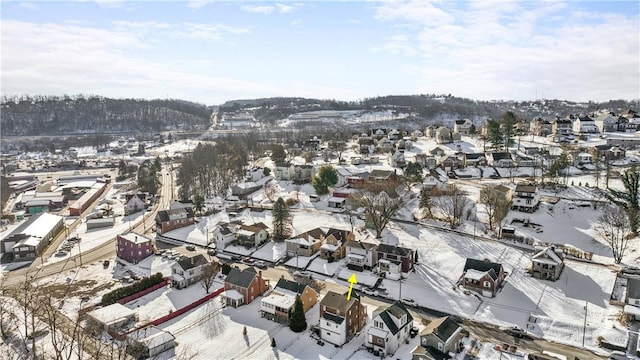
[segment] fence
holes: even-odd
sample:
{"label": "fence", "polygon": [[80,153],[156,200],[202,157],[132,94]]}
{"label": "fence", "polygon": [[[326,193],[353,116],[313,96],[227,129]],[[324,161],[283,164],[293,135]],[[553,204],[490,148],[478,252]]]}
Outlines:
{"label": "fence", "polygon": [[135,300],[160,288],[165,286],[170,282],[169,278],[164,278],[163,281],[151,287],[131,295],[117,301],[122,305],[123,305],[131,301]]}

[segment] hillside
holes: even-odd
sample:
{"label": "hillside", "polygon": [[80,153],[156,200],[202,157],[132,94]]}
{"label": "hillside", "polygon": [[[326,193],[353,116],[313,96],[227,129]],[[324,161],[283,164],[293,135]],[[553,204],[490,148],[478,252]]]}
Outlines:
{"label": "hillside", "polygon": [[205,105],[179,100],[112,99],[100,97],[23,97],[3,98],[2,105],[2,120],[0,124],[0,130],[3,136],[23,136],[110,133],[134,133],[157,132],[167,130],[190,130],[205,129],[209,126],[212,110]]}

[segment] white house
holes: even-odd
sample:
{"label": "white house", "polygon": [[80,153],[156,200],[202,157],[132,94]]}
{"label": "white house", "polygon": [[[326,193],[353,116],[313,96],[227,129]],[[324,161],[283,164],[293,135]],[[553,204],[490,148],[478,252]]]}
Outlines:
{"label": "white house", "polygon": [[140,199],[137,195],[133,195],[127,202],[125,206],[125,212],[128,216],[128,214],[132,214],[145,209],[146,205],[144,201]]}
{"label": "white house", "polygon": [[404,343],[409,337],[413,319],[411,315],[401,302],[396,302],[378,313],[374,312],[373,321],[367,330],[367,334],[365,342],[365,346],[379,351],[383,354],[392,355],[396,352],[400,344]]}
{"label": "white house", "polygon": [[352,240],[346,243],[347,268],[354,270],[361,271],[364,269],[371,270],[376,264],[377,259],[376,254],[377,244],[353,240]]}
{"label": "white house", "polygon": [[610,112],[602,112],[594,119],[594,123],[600,132],[613,132],[618,130],[617,127],[618,121],[617,117]]}
{"label": "white house", "polygon": [[172,282],[176,288],[180,289],[191,285],[199,280],[205,266],[209,264],[209,262],[202,254],[198,254],[191,257],[184,257],[175,262],[172,266]]}
{"label": "white house", "polygon": [[278,163],[274,165],[274,170],[273,175],[276,180],[281,181],[287,181],[292,179],[292,178],[295,174],[295,170],[294,166],[290,163],[286,162],[287,163]]}
{"label": "white house", "polygon": [[598,128],[594,120],[587,116],[576,116],[572,123],[573,132],[582,134],[587,133],[598,133]]}
{"label": "white house", "polygon": [[540,200],[537,188],[535,185],[518,184],[516,187],[512,201],[513,201],[512,208],[516,210],[528,212],[534,212],[538,208]]}
{"label": "white house", "polygon": [[347,184],[348,182],[348,178],[352,176],[352,172],[347,169],[341,166],[340,166],[336,168],[336,171],[338,176],[338,180],[336,184],[336,187],[341,187]]}
{"label": "white house", "polygon": [[468,135],[471,133],[471,129],[473,124],[470,119],[464,119],[460,120],[455,120],[454,125],[454,132],[463,135]]}
{"label": "white house", "polygon": [[216,249],[225,249],[229,244],[235,240],[235,234],[232,225],[225,223],[221,223],[213,230],[212,235],[213,239],[216,244]]}

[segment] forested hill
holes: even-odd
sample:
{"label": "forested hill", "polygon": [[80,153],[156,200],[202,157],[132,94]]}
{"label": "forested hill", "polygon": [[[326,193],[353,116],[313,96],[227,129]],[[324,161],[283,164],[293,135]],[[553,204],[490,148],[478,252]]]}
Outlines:
{"label": "forested hill", "polygon": [[111,133],[139,133],[150,132],[205,129],[209,127],[212,108],[205,105],[179,100],[112,99],[95,96],[89,97],[77,96],[71,97],[22,96],[18,97],[2,97],[0,129],[1,136],[24,136]]}

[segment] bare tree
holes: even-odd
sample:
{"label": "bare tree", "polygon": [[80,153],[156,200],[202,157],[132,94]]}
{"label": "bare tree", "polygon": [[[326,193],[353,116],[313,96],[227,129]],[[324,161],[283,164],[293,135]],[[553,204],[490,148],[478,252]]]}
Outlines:
{"label": "bare tree", "polygon": [[608,244],[611,248],[613,257],[616,264],[620,264],[628,245],[629,240],[629,236],[632,230],[631,225],[626,212],[622,207],[615,205],[608,205],[603,210],[603,212],[595,226],[596,234]]}
{"label": "bare tree", "polygon": [[274,198],[277,192],[277,188],[275,183],[273,182],[275,181],[268,181],[264,186],[264,194],[272,203],[274,200]]}
{"label": "bare tree", "polygon": [[480,193],[479,201],[484,207],[488,217],[488,223],[489,229],[493,231],[496,227],[507,214],[511,204],[506,193],[501,191],[494,186],[483,187]]}
{"label": "bare tree", "polygon": [[372,187],[352,195],[352,200],[361,207],[364,208],[365,219],[376,232],[376,238],[380,238],[383,231],[391,219],[398,211],[402,204],[402,198],[400,197],[393,191],[394,197],[390,196],[385,190],[378,192],[370,191],[377,187]]}
{"label": "bare tree", "polygon": [[434,199],[434,204],[444,217],[444,219],[450,226],[453,229],[457,227],[461,224],[463,215],[464,215],[466,210],[472,205],[472,201],[467,197],[465,192],[458,187],[454,185],[447,195],[440,196]]}
{"label": "bare tree", "polygon": [[220,265],[217,261],[212,261],[204,266],[201,273],[200,278],[200,283],[204,288],[207,294],[208,294],[214,281],[216,276],[220,269]]}

